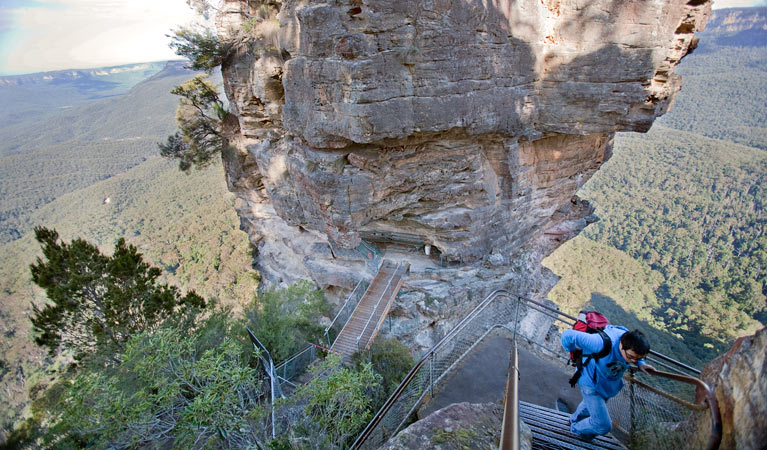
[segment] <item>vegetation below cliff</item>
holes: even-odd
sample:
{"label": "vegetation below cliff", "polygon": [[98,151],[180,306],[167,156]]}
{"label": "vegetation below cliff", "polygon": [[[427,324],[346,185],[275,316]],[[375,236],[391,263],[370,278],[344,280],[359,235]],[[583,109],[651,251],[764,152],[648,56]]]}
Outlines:
{"label": "vegetation below cliff", "polygon": [[683,90],[678,94],[673,110],[656,122],[649,134],[618,134],[613,156],[578,194],[596,205],[600,221],[586,229],[583,235],[559,249],[544,263],[563,278],[550,296],[574,313],[588,300],[608,299],[619,315],[621,309],[662,333],[654,339],[658,349],[667,348],[676,357],[700,364],[718,355],[734,337],[752,332],[767,320],[767,237],[765,233],[765,208],[767,204],[767,90],[767,47],[741,41],[737,47],[719,45],[722,40],[733,36],[716,34],[716,28],[708,38],[702,33],[703,51],[687,57],[677,71],[683,76]]}
{"label": "vegetation below cliff", "polygon": [[[22,413],[29,399],[40,395],[40,387],[50,384],[57,368],[32,341],[29,317],[32,301],[40,305],[45,301],[42,292],[32,285],[29,267],[41,250],[31,235],[32,226],[41,225],[57,229],[64,239],[84,238],[109,253],[120,236],[139,248],[149,263],[163,270],[162,280],[180,287],[184,292],[193,289],[206,298],[214,298],[237,309],[250,302],[258,283],[258,273],[251,268],[252,257],[247,235],[239,229],[239,221],[220,166],[185,174],[178,171],[175,164],[158,157],[157,145],[174,127],[173,115],[178,101],[169,91],[194,75],[177,65],[172,65],[162,72],[137,85],[123,97],[92,102],[79,108],[80,116],[71,116],[72,109],[47,114],[44,128],[38,120],[0,127],[0,158],[3,172],[10,175],[0,179],[3,198],[1,215],[17,207],[18,214],[0,222],[0,251],[0,300],[4,307],[0,314],[0,375],[3,387],[0,398],[7,406],[0,416],[0,427],[9,427]],[[17,136],[13,130],[27,130]]]}

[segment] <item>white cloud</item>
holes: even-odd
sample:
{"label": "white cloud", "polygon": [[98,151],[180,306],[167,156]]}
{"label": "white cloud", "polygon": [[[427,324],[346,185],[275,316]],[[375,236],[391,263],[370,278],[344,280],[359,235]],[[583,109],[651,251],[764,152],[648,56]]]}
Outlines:
{"label": "white cloud", "polygon": [[740,7],[767,6],[767,3],[763,0],[714,0],[713,5],[713,9],[719,9]]}
{"label": "white cloud", "polygon": [[74,68],[81,68],[178,58],[168,47],[169,40],[165,35],[179,26],[188,24],[198,19],[184,0],[48,0],[43,7],[23,7],[11,10],[15,32],[13,38],[5,41],[15,46],[3,50],[0,54],[6,54],[6,61],[0,62],[0,72],[30,72]]}

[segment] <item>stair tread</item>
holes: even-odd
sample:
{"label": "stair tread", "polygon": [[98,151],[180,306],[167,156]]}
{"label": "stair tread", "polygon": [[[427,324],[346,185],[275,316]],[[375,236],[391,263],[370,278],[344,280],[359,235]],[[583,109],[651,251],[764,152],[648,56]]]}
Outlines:
{"label": "stair tread", "polygon": [[611,435],[597,437],[592,442],[584,442],[570,432],[568,421],[569,414],[542,406],[520,401],[519,406],[520,417],[533,430],[533,438],[551,444],[564,448],[581,449],[613,449],[618,450],[626,448],[620,442]]}

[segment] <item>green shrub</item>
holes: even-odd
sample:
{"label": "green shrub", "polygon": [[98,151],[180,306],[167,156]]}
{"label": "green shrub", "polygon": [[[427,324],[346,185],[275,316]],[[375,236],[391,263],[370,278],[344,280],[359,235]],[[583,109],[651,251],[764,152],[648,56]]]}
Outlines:
{"label": "green shrub", "polygon": [[186,448],[248,447],[265,440],[267,431],[265,424],[266,409],[263,405],[264,381],[260,370],[248,366],[248,357],[234,340],[226,337],[213,347],[201,342],[202,335],[187,336],[183,329],[165,328],[153,333],[144,333],[133,337],[120,357],[122,364],[112,371],[88,371],[77,376],[69,383],[53,415],[54,426],[47,433],[46,440],[49,445],[57,447],[86,443],[92,448],[114,448],[152,446]]}
{"label": "green shrub", "polygon": [[330,354],[322,364],[312,367],[311,372],[313,377],[309,383],[299,386],[284,406],[289,407],[302,406],[303,415],[291,430],[290,441],[295,448],[347,448],[367,424],[373,414],[372,393],[380,383],[381,377],[375,373],[369,363],[363,363],[359,369],[342,366],[340,355]]}
{"label": "green shrub", "polygon": [[282,290],[268,290],[257,296],[251,304],[244,310],[245,326],[250,328],[269,351],[276,365],[299,350],[308,342],[321,343],[324,338],[324,328],[318,324],[318,318],[329,313],[329,306],[325,299],[322,291],[316,290],[309,282],[303,281]]}
{"label": "green shrub", "polygon": [[407,347],[394,339],[383,339],[378,337],[369,350],[352,355],[352,361],[359,370],[366,363],[371,364],[374,371],[382,377],[382,381],[374,396],[374,409],[378,409],[395,390],[415,364],[414,360]]}

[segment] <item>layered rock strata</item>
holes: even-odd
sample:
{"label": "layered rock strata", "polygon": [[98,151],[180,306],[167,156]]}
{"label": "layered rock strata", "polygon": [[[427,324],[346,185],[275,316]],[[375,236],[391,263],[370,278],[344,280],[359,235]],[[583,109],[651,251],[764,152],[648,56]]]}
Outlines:
{"label": "layered rock strata", "polygon": [[[595,219],[592,207],[574,194],[610,156],[615,131],[646,131],[669,108],[681,82],[672,69],[697,43],[694,32],[702,29],[710,9],[710,1],[510,0],[347,0],[270,2],[225,0],[218,18],[219,37],[241,43],[222,68],[227,96],[239,122],[239,132],[231,138],[236,147],[224,154],[226,173],[243,224],[257,250],[256,265],[269,285],[308,279],[340,295],[353,288],[365,267],[365,255],[354,251],[364,236],[406,237],[412,247],[428,247],[432,256],[462,267],[443,270],[440,265],[415,270],[403,289],[414,294],[400,298],[394,313],[411,310],[420,298],[444,305],[480,297],[499,286],[533,297],[542,297],[555,281],[540,265],[540,260]],[[436,316],[420,313],[421,327],[434,324]],[[261,13],[266,8],[279,12],[272,21]]]}

